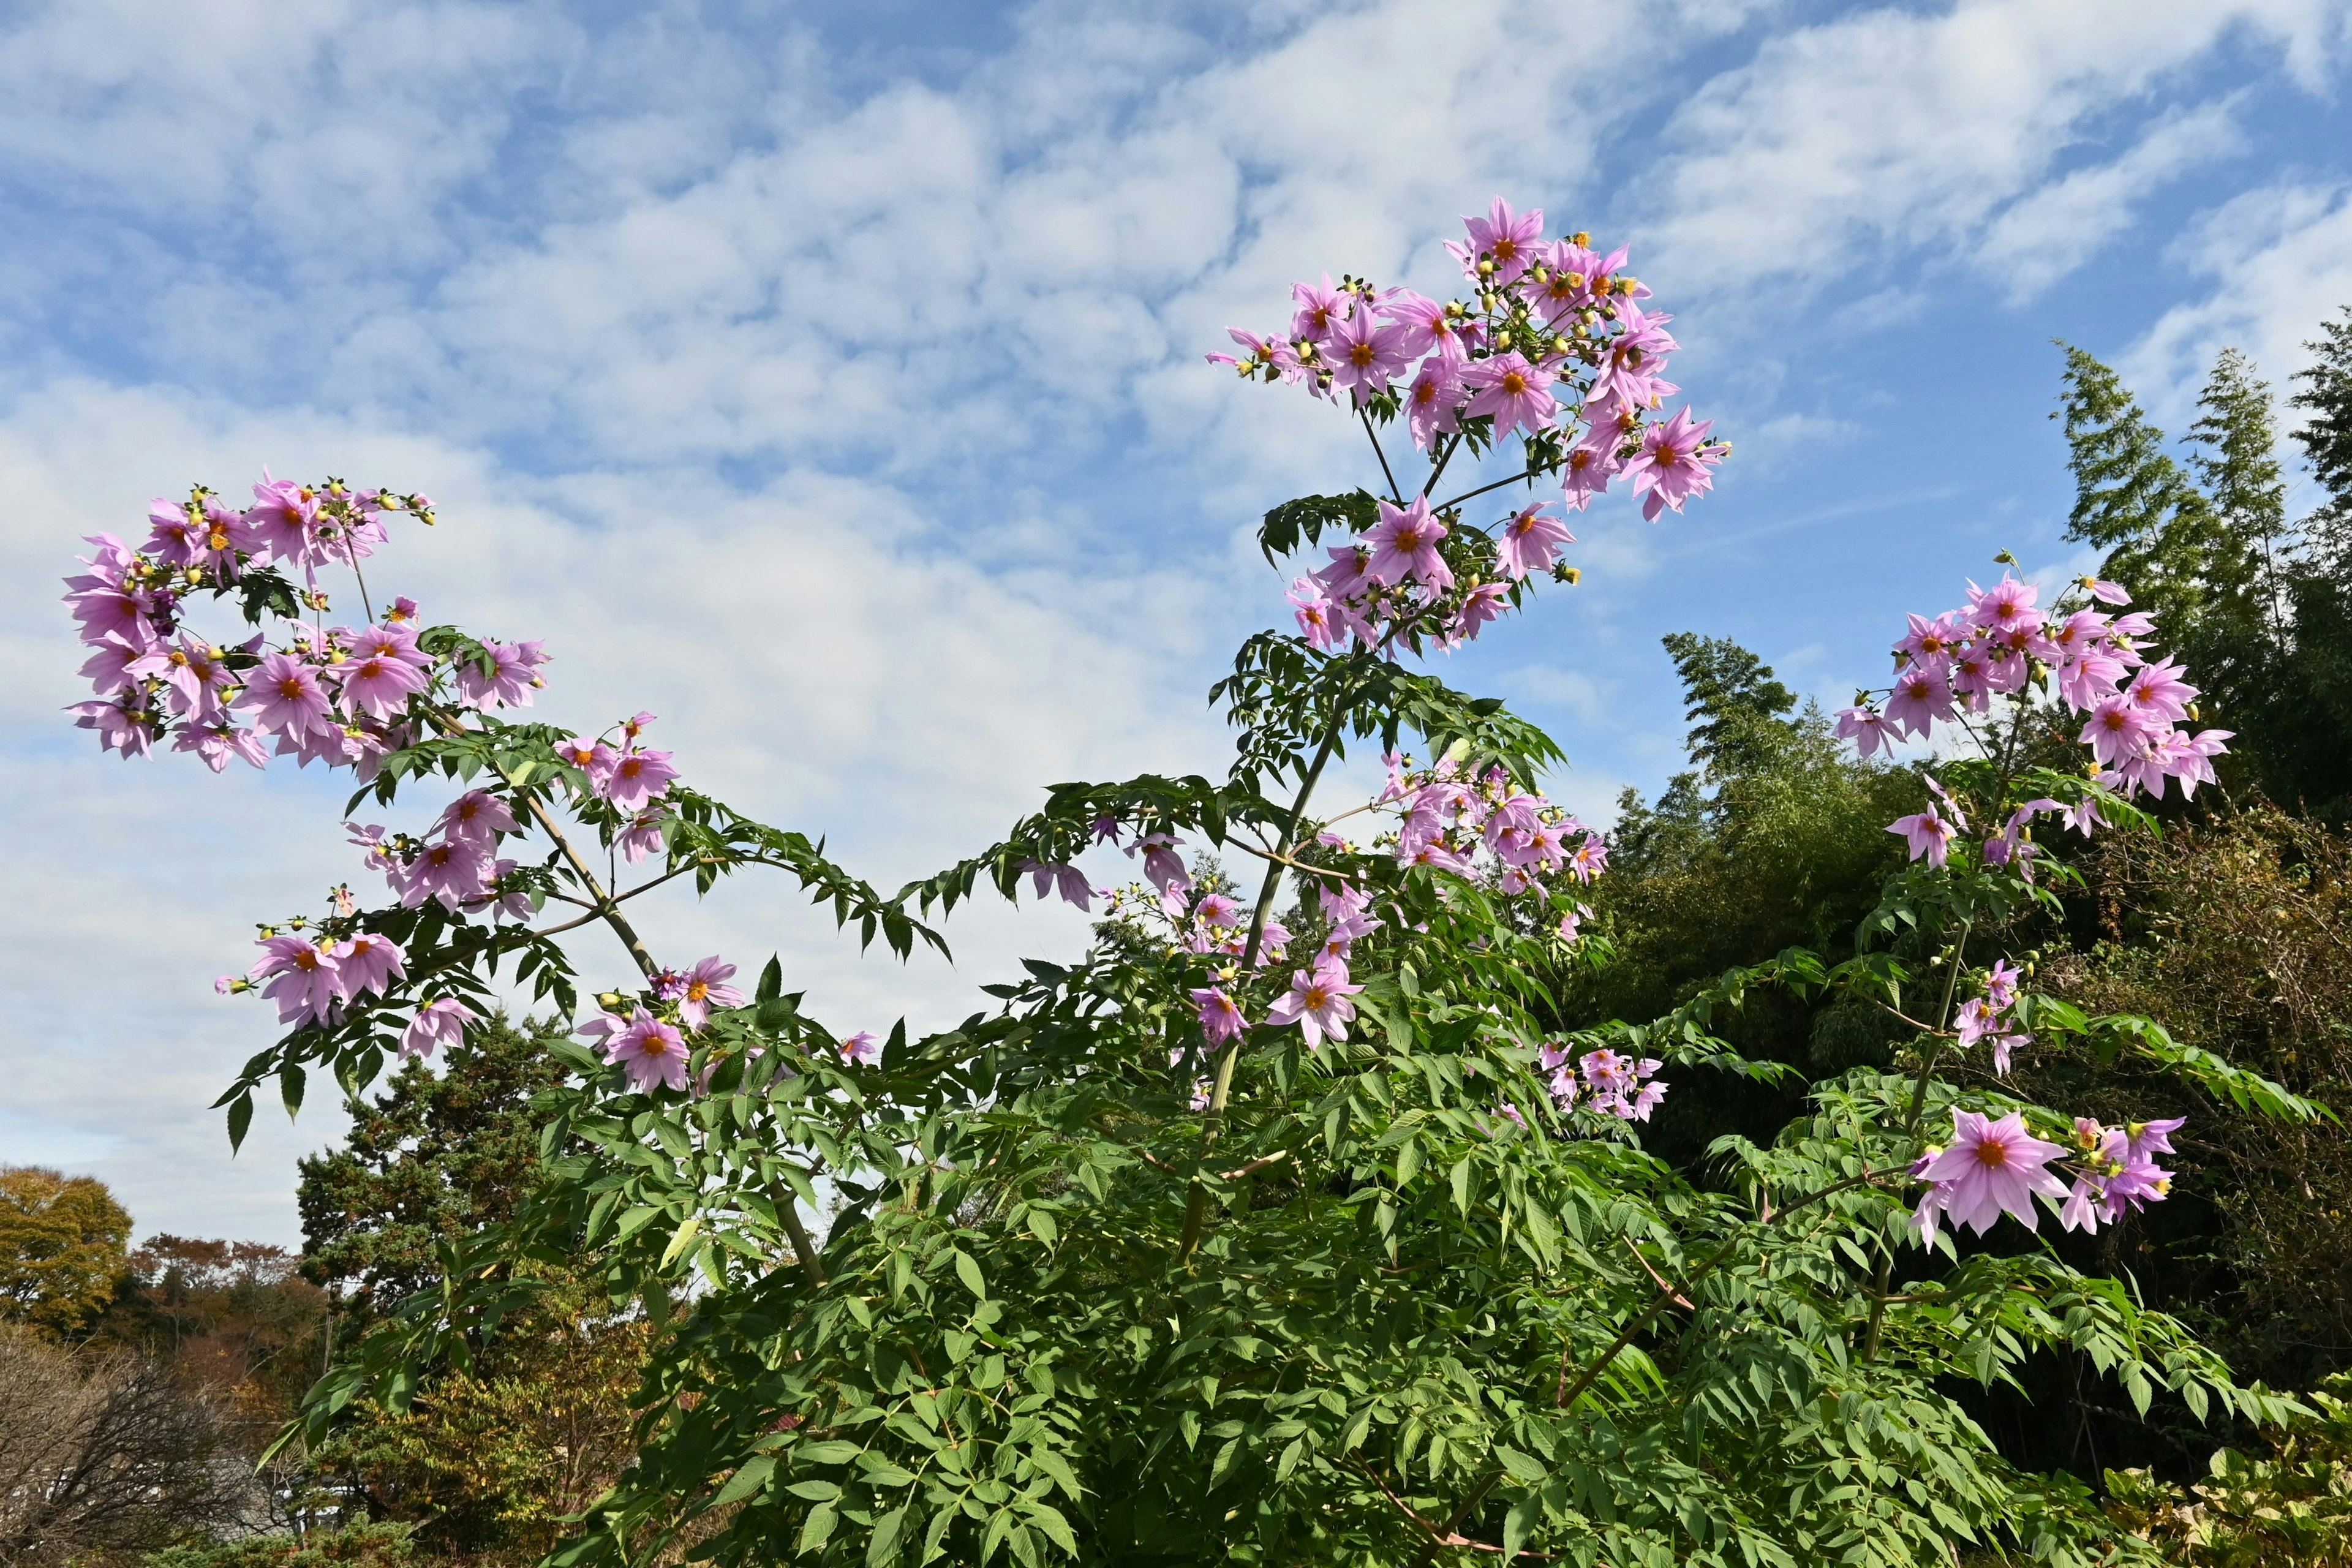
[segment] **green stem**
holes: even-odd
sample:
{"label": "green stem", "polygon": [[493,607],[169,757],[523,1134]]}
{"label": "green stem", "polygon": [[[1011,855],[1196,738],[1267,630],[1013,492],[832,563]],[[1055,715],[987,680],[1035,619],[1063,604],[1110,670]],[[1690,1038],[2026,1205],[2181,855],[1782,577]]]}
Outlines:
{"label": "green stem", "polygon": [[[1874,1361],[1880,1348],[1895,1258],[1891,1245],[1882,1254],[1872,1289],[1872,1303],[1860,1355],[1864,1362]],[[1940,1037],[1931,1037],[1915,1081],[1904,1128],[1906,1138],[1916,1139],[1927,1084],[1941,1050]],[[1954,994],[1972,922],[1964,921],[1950,952],[1947,983],[1935,1015],[1935,1027],[1939,1030],[1948,1026]]]}
{"label": "green stem", "polygon": [[1368,408],[1359,404],[1358,408],[1360,420],[1373,447],[1394,500],[1400,505],[1403,504],[1402,492],[1370,419]]}
{"label": "green stem", "polygon": [[[1283,839],[1286,849],[1295,853],[1298,826],[1319,777],[1336,750],[1356,683],[1352,676],[1335,693],[1332,716],[1286,817]],[[1202,1158],[1216,1143],[1230,1095],[1231,1085],[1245,1032],[1226,1044],[1220,1053],[1209,1103],[1202,1115]],[[1264,929],[1285,869],[1280,862],[1269,863],[1254,910],[1239,972],[1246,974],[1255,967],[1263,942]],[[1208,1193],[1196,1173],[1191,1185],[1185,1219],[1175,1260],[1180,1267],[1189,1261],[1199,1245],[1206,1216]]]}

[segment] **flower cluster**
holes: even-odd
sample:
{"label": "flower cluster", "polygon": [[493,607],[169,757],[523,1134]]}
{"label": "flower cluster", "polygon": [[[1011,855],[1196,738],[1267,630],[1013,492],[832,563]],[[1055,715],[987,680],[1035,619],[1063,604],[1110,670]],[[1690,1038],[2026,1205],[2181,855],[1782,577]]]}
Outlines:
{"label": "flower cluster", "polygon": [[1954,1140],[1948,1148],[1928,1148],[1912,1166],[1912,1176],[1929,1184],[1912,1221],[1925,1242],[1933,1244],[1945,1216],[1982,1235],[2006,1212],[2032,1230],[2037,1228],[2036,1196],[2054,1205],[2063,1228],[2089,1231],[2168,1194],[2171,1173],[2155,1163],[2155,1156],[2171,1152],[2169,1134],[2183,1125],[2180,1118],[2114,1128],[2079,1117],[2065,1145],[2035,1138],[2019,1111],[1996,1119],[1973,1111],[1955,1110]]}
{"label": "flower cluster", "polygon": [[417,908],[430,898],[453,913],[490,910],[494,917],[528,918],[535,908],[527,891],[501,889],[501,885],[517,869],[518,862],[497,855],[501,837],[520,831],[510,807],[500,798],[478,788],[466,792],[448,805],[421,838],[403,834],[387,838],[382,826],[346,823],[351,843],[362,849],[367,868],[383,875],[404,908]]}
{"label": "flower cluster", "polygon": [[1990,1043],[1993,1071],[2003,1076],[2009,1072],[2013,1051],[2031,1044],[2031,1037],[2018,1031],[2011,1014],[2019,998],[2017,984],[2022,973],[2005,960],[1998,961],[1987,973],[1985,993],[1962,1003],[1954,1020],[1958,1046],[1964,1049],[1987,1041]]}
{"label": "flower cluster", "polygon": [[605,1009],[573,1031],[602,1044],[608,1063],[619,1064],[639,1089],[649,1092],[658,1085],[682,1091],[687,1088],[687,1064],[690,1050],[684,1037],[707,1027],[712,1010],[742,1006],[748,998],[730,983],[737,969],[713,954],[686,971],[662,970],[653,980],[654,1008],[637,1005],[625,1018],[611,1009],[620,1003],[618,995],[600,998]]}
{"label": "flower cluster", "polygon": [[[2084,720],[2077,740],[2089,748],[2097,784],[2127,797],[2141,793],[2161,796],[2168,780],[2177,781],[2185,796],[2214,777],[2210,759],[2226,752],[2230,731],[2187,729],[2198,690],[2169,658],[2150,658],[2139,644],[2155,631],[2151,618],[2138,612],[2110,615],[2094,604],[2125,606],[2129,596],[2116,584],[2085,577],[2048,612],[2037,606],[2038,587],[2006,574],[1990,588],[1969,587],[1968,606],[1930,617],[1912,614],[1907,634],[1895,644],[1895,680],[1884,693],[1864,692],[1838,715],[1837,732],[1868,756],[1905,737],[1927,738],[1939,721],[1973,732],[1969,716],[1985,714],[1997,696],[2024,702],[2036,689],[2052,691],[2067,710]],[[2102,824],[2095,800],[2087,798],[2070,808],[2047,799],[2027,802],[1985,846],[1987,863],[2023,862],[2033,852],[2022,831],[2035,815],[2059,812],[2085,835]],[[1889,827],[1906,838],[1912,857],[1940,866],[1965,821],[1948,799]]]}
{"label": "flower cluster", "polygon": [[[1395,855],[1401,866],[1424,867],[1465,877],[1474,875],[1481,850],[1492,860],[1495,886],[1513,897],[1552,879],[1566,879],[1585,886],[1606,868],[1608,847],[1602,836],[1539,795],[1517,789],[1499,766],[1470,778],[1449,758],[1426,770],[1414,770],[1410,757],[1390,752],[1382,803],[1392,803],[1400,815],[1395,841]],[[1573,939],[1572,923],[1561,932]],[[1571,902],[1570,920],[1578,918]]]}
{"label": "flower cluster", "polygon": [[1669,1087],[1653,1077],[1664,1064],[1655,1058],[1633,1058],[1606,1048],[1595,1049],[1575,1058],[1561,1046],[1548,1043],[1540,1048],[1538,1061],[1556,1105],[1565,1113],[1579,1107],[1627,1121],[1647,1121]]}
{"label": "flower cluster", "polygon": [[571,737],[559,747],[559,756],[585,773],[591,794],[611,804],[625,821],[615,846],[625,861],[633,865],[665,847],[659,815],[650,808],[667,795],[679,775],[669,752],[642,748],[639,739],[656,716],[642,710],[614,727],[619,731],[619,743],[583,735]]}
{"label": "flower cluster", "polygon": [[260,637],[227,648],[184,626],[189,595],[226,592],[257,568],[299,568],[306,584],[298,603],[323,611],[316,569],[337,562],[353,567],[385,539],[384,514],[404,510],[431,521],[429,499],[347,487],[333,479],[316,489],[264,475],[250,510],[234,511],[201,488],[184,504],[158,500],[150,506],[151,536],[139,551],[111,534],[90,535],[85,572],[67,579],[67,602],[90,652],[81,670],[97,695],[71,708],[79,727],[95,731],[104,748],[141,755],[168,734],[178,751],[194,752],[217,773],[234,757],[266,767],[272,739],[278,754],[361,766],[388,748],[387,733],[426,684],[431,661],[415,648],[413,604],[400,600],[381,626],[360,630],[295,626],[283,647],[268,652]]}
{"label": "flower cluster", "polygon": [[1664,328],[1672,317],[1643,310],[1650,290],[1624,270],[1627,251],[1597,252],[1585,233],[1547,240],[1541,211],[1517,213],[1498,195],[1485,216],[1465,217],[1466,241],[1448,243],[1470,287],[1471,299],[1439,301],[1403,287],[1381,289],[1356,278],[1294,285],[1295,310],[1286,331],[1265,334],[1228,328],[1244,354],[1208,354],[1248,378],[1304,386],[1311,395],[1337,400],[1344,392],[1354,408],[1406,419],[1414,445],[1433,454],[1466,437],[1495,446],[1517,431],[1528,445],[1529,468],[1560,475],[1566,505],[1580,510],[1617,479],[1627,481],[1651,520],[1712,487],[1712,471],[1727,448],[1710,441],[1711,422],[1693,421],[1686,407],[1663,422],[1647,418],[1678,390],[1662,374],[1677,344]]}

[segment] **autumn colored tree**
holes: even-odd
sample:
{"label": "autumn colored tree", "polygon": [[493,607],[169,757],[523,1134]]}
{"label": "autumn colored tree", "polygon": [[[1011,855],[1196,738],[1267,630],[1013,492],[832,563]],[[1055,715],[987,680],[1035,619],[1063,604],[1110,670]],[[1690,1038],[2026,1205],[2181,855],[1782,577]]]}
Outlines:
{"label": "autumn colored tree", "polygon": [[103,1184],[91,1177],[69,1177],[44,1166],[0,1166],[0,1320],[14,1320],[57,1334],[76,1334],[96,1321],[112,1299],[125,1270],[132,1219]]}

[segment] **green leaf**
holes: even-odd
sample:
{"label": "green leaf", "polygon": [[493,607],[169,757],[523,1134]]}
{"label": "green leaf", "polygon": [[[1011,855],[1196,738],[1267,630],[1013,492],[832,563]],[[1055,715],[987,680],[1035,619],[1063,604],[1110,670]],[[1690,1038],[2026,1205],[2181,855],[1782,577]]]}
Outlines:
{"label": "green leaf", "polygon": [[751,1496],[767,1484],[775,1468],[775,1458],[768,1454],[757,1454],[741,1465],[714,1500],[713,1507],[724,1507]]}
{"label": "green leaf", "polygon": [[976,1299],[986,1300],[987,1294],[984,1279],[976,1262],[966,1253],[957,1248],[953,1253],[953,1266],[958,1277],[966,1288]]}
{"label": "green leaf", "polygon": [[659,1268],[666,1271],[686,1251],[700,1230],[699,1215],[689,1215],[677,1227],[661,1258]]}
{"label": "green leaf", "polygon": [[226,1122],[233,1152],[240,1147],[249,1127],[253,1113],[252,1099],[248,1092],[237,1096],[227,1107]]}
{"label": "green leaf", "polygon": [[868,1568],[879,1568],[896,1554],[898,1538],[907,1520],[908,1508],[903,1505],[876,1521],[868,1544],[866,1559]]}

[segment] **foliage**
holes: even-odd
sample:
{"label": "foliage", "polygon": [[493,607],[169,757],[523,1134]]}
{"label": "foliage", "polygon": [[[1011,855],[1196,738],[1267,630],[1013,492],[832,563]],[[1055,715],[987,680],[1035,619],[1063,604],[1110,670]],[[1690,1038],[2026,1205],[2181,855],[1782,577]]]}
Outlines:
{"label": "foliage", "polygon": [[513,1026],[500,1016],[474,1030],[448,1053],[441,1072],[419,1059],[408,1062],[387,1084],[385,1092],[353,1105],[352,1128],[341,1146],[300,1161],[297,1199],[304,1233],[302,1268],[306,1278],[343,1293],[360,1313],[425,1288],[439,1275],[438,1248],[451,1240],[507,1218],[537,1179],[539,1122],[529,1105],[532,1095],[562,1081],[562,1068],[546,1048],[554,1030]]}
{"label": "foliage", "polygon": [[2352,1562],[2352,1376],[2338,1373],[2308,1397],[2316,1409],[2315,1417],[2266,1432],[2268,1453],[2254,1457],[2230,1447],[2214,1452],[2207,1479],[2185,1489],[2144,1470],[2107,1473],[2108,1512],[2119,1524],[2187,1568],[2342,1568]]}
{"label": "foliage", "polygon": [[404,1568],[415,1558],[413,1527],[404,1523],[360,1521],[337,1529],[289,1533],[248,1535],[218,1542],[179,1546],[144,1555],[140,1568]]}
{"label": "foliage", "polygon": [[[1685,680],[1693,770],[1675,774],[1653,803],[1628,790],[1611,834],[1611,874],[1592,889],[1591,928],[1608,944],[1607,962],[1559,964],[1551,977],[1561,1023],[1650,1018],[1678,1005],[1730,966],[1759,962],[1790,946],[1851,953],[1855,926],[1877,904],[1880,884],[1902,857],[1885,824],[1922,804],[1926,791],[1910,772],[1855,757],[1837,742],[1816,708],[1792,713],[1794,699],[1750,653],[1732,643],[1677,634],[1665,641]],[[1900,1031],[1866,1002],[1826,994],[1808,1000],[1781,992],[1760,996],[1721,1027],[1744,1053],[1830,1078],[1857,1065],[1887,1066]],[[1801,1103],[1790,1094],[1767,1094],[1745,1080],[1707,1077],[1680,1085],[1663,1114],[1657,1149],[1691,1169],[1712,1138],[1729,1130],[1764,1138]]]}
{"label": "foliage", "polygon": [[[444,1361],[428,1370],[421,1391],[404,1413],[361,1412],[306,1456],[310,1473],[331,1480],[370,1515],[405,1522],[421,1549],[488,1560],[530,1561],[556,1543],[562,1523],[609,1487],[634,1452],[632,1403],[651,1336],[643,1317],[614,1313],[602,1294],[560,1266],[541,1263],[529,1269],[542,1292],[461,1369]],[[372,1100],[356,1106],[344,1144],[302,1161],[298,1199],[305,1227],[304,1272],[343,1293],[345,1333],[362,1329],[379,1309],[437,1281],[446,1248],[488,1227],[509,1223],[540,1178],[540,1123],[531,1099],[564,1082],[564,1060],[549,1050],[554,1031],[488,1019],[448,1052],[438,1073],[418,1059],[402,1068]]]}
{"label": "foliage", "polygon": [[2201,674],[2209,718],[2238,731],[2239,775],[2275,800],[2341,823],[2352,815],[2352,473],[2343,458],[2352,415],[2352,331],[2330,322],[2311,346],[2319,356],[2293,403],[2309,415],[2294,433],[2327,497],[2317,513],[2298,522],[2287,519],[2271,389],[2240,351],[2225,348],[2210,374],[2189,438],[2197,450],[2179,463],[2115,372],[2081,349],[2069,347],[2061,409],[2078,491],[2068,534],[2105,552],[2101,570],[2158,612],[2171,648]]}
{"label": "foliage", "polygon": [[125,1269],[131,1219],[101,1182],[89,1177],[69,1177],[41,1166],[0,1166],[0,1320],[28,1323],[54,1333],[72,1334],[94,1321],[109,1303]]}
{"label": "foliage", "polygon": [[[2116,837],[2085,860],[2093,941],[2044,960],[2040,983],[2086,1009],[2163,1016],[2182,1043],[2223,1054],[2306,1095],[2342,1108],[2352,1097],[2352,837],[2266,806],[2177,825],[2160,837]],[[2197,1323],[2242,1371],[2284,1386],[2304,1386],[2345,1365],[2339,1347],[2352,1344],[2352,1306],[2340,1283],[2352,1277],[2352,1139],[2338,1121],[2287,1122],[2242,1112],[2139,1071],[2063,1059],[2029,1064],[2020,1084],[2034,1094],[2062,1095],[2094,1113],[2188,1112],[2196,1130],[2182,1148],[2195,1198],[2121,1232],[2111,1255],[2150,1291]]]}
{"label": "foliage", "polygon": [[0,1325],[0,1563],[12,1568],[46,1568],[168,1545],[239,1521],[255,1502],[242,1467],[226,1456],[223,1416],[215,1403],[161,1358],[100,1347],[68,1350],[20,1326]]}
{"label": "foliage", "polygon": [[[1896,825],[1915,860],[1884,879],[1842,963],[1797,947],[1718,973],[1646,1022],[1571,1017],[1554,977],[1591,955],[1577,931],[1606,847],[1534,791],[1561,749],[1538,728],[1412,666],[1560,581],[1561,520],[1490,492],[1554,479],[1575,508],[1622,478],[1654,518],[1703,493],[1726,451],[1657,379],[1674,345],[1622,263],[1498,203],[1457,250],[1473,302],[1303,284],[1292,338],[1236,332],[1243,376],[1329,397],[1369,437],[1385,491],[1276,507],[1266,546],[1342,540],[1290,593],[1300,632],[1251,636],[1213,693],[1237,738],[1223,772],[1061,783],[995,844],[887,896],[787,834],[687,788],[634,718],[592,736],[499,716],[535,700],[543,650],[404,622],[332,629],[316,585],[278,648],[221,657],[236,706],[290,747],[352,768],[378,806],[440,809],[430,829],[354,835],[398,900],[273,922],[253,975],[288,1026],[222,1096],[235,1139],[267,1087],[298,1108],[315,1071],[356,1099],[394,1056],[434,1050],[504,985],[585,1018],[543,1047],[562,1076],[534,1096],[541,1181],[499,1217],[409,1203],[406,1179],[373,1182],[415,1242],[352,1253],[384,1280],[432,1235],[432,1272],[345,1347],[287,1442],[427,1451],[478,1491],[543,1483],[544,1439],[514,1430],[523,1346],[570,1340],[580,1287],[649,1340],[629,1466],[586,1508],[552,1568],[692,1552],[716,1563],[1425,1563],[1444,1552],[1625,1564],[1945,1563],[1959,1542],[2066,1566],[2147,1557],[2069,1476],[2032,1474],[1999,1451],[1956,1391],[2018,1387],[2042,1359],[2073,1354],[2137,1411],[2174,1402],[2194,1420],[2276,1421],[2290,1412],[2118,1279],[1983,1234],[2007,1215],[2090,1228],[2165,1198],[2162,1129],[2085,1123],[1965,1068],[1988,1046],[2133,1062],[2263,1115],[2309,1121],[2320,1107],[2151,1021],[2021,989],[1998,934],[2022,912],[2057,906],[2078,875],[2030,832],[2037,816],[2145,830],[2129,791],[2196,777],[2204,752],[2099,753],[2105,769],[2045,766],[2087,703],[2017,652],[2000,701],[1954,716],[1981,744],[1930,773],[1934,800]],[[956,1028],[850,1035],[812,1016],[773,958],[746,991],[717,954],[685,969],[656,958],[627,905],[672,879],[772,867],[901,956],[980,885],[1092,904],[1078,857],[1116,838],[1151,884],[1116,903],[1121,932],[1066,963],[1031,959]],[[199,490],[146,552],[103,542],[72,597],[87,639],[160,637],[200,589],[266,605],[252,572],[351,567],[424,498],[270,479],[234,515]],[[1824,784],[1834,865],[1886,853],[1863,808],[1920,775],[1843,763],[1752,657],[1691,640],[1674,647],[1709,727],[1687,816],[1811,865]],[[1775,1131],[1722,1135],[1691,1170],[1642,1146],[1664,1078],[1776,1086],[1792,1076],[1717,1032],[1769,995],[1839,999],[1890,1019],[1887,1058],[1816,1082]],[[80,717],[119,749],[259,743],[179,686],[128,673]],[[2075,646],[2074,670],[2121,714],[2130,635],[2105,625]],[[1180,844],[1265,868],[1247,905],[1185,874]],[[594,925],[639,979],[588,985],[557,935]],[[1391,774],[1371,800],[1328,799],[1330,763],[1376,742]],[[448,1161],[423,1122],[358,1168]],[[1842,926],[1846,883],[1802,918]],[[2031,605],[2012,579],[1979,598]]]}

